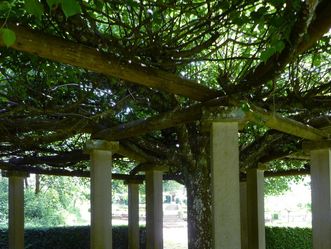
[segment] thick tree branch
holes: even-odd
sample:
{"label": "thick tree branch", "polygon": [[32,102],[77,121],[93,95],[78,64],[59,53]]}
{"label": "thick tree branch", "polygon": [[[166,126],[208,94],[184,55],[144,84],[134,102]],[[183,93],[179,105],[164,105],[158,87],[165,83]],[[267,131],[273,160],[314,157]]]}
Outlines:
{"label": "thick tree branch", "polygon": [[[302,17],[300,18],[292,31],[290,43],[279,53],[277,53],[272,56],[265,62],[261,63],[247,74],[238,85],[232,86],[227,89],[227,93],[234,95],[238,92],[243,93],[248,92],[252,89],[262,85],[268,81],[273,79],[282,72],[286,65],[295,59],[297,55],[302,53],[315,44],[331,27],[331,19],[329,13],[331,13],[331,4],[329,0],[324,0],[316,7],[316,18],[311,24],[311,16],[313,16],[316,4],[312,4],[312,9],[303,9],[309,13],[301,13]],[[303,33],[306,29],[307,24],[309,27],[307,33]],[[306,6],[306,3],[302,4]]]}
{"label": "thick tree branch", "polygon": [[330,17],[331,9],[331,2],[328,0],[322,0],[317,7],[316,10],[315,18],[311,23],[308,28],[308,31],[306,36],[299,45],[297,51],[298,55],[299,54],[305,51],[311,47],[326,33],[330,30],[331,26],[331,15]]}

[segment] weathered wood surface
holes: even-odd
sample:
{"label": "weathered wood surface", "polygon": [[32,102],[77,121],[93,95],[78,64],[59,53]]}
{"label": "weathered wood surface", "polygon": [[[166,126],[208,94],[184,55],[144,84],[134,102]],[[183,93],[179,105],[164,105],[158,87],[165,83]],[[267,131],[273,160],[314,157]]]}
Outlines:
{"label": "weathered wood surface", "polygon": [[317,140],[321,140],[328,137],[327,133],[320,130],[304,124],[295,120],[279,115],[281,114],[271,112],[255,106],[251,106],[251,110],[246,113],[247,119],[253,122],[261,124],[273,129],[292,135],[306,139],[315,141]]}
{"label": "weathered wood surface", "polygon": [[[131,122],[100,131],[92,136],[95,138],[101,138],[109,140],[119,140],[131,137],[142,135],[149,132],[155,131],[177,126],[178,125],[195,121],[200,120],[203,114],[203,109],[207,106],[215,106],[223,101],[224,105],[229,103],[225,98],[207,102],[204,104],[199,104],[180,110],[170,112],[144,119]],[[256,123],[261,124],[273,129],[292,135],[306,139],[315,141],[324,139],[328,137],[328,133],[297,121],[283,116],[252,105],[250,105],[250,110],[245,112],[245,117],[241,117],[242,122],[250,121]],[[220,114],[225,110],[221,107],[219,108]],[[214,121],[218,120],[217,114]],[[224,121],[225,117],[219,117]],[[213,112],[216,112],[215,108],[213,108]],[[209,115],[209,121],[211,122]]]}
{"label": "weathered wood surface", "polygon": [[[10,47],[16,50],[29,53],[34,54],[40,57],[90,70],[99,73],[108,75],[144,86],[149,87],[171,93],[188,97],[194,100],[203,101],[217,97],[219,92],[190,80],[178,77],[178,76],[161,70],[148,67],[144,65],[134,65],[129,62],[124,62],[108,54],[103,54],[95,48],[88,47],[80,44],[57,37],[45,34],[22,26],[10,25],[6,25],[16,33],[16,43]],[[0,38],[0,46],[4,45]],[[0,20],[0,25],[4,24]]]}

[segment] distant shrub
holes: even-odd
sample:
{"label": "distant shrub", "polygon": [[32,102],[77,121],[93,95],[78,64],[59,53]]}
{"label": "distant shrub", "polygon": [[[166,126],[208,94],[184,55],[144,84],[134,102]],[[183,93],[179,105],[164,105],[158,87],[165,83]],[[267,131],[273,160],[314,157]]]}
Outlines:
{"label": "distant shrub", "polygon": [[266,227],[266,249],[312,249],[312,230],[309,228],[295,228],[275,227]]}
{"label": "distant shrub", "polygon": [[[25,230],[25,248],[28,249],[90,249],[90,227],[86,226],[82,226],[78,227],[66,227],[44,228],[29,228]],[[128,249],[128,230],[127,226],[113,226],[113,248],[120,249]],[[8,249],[8,233],[6,229],[0,229],[0,249]],[[145,229],[141,229],[141,249],[145,249]]]}
{"label": "distant shrub", "polygon": [[[87,226],[82,226],[80,227],[67,227],[45,228],[31,228],[25,230],[25,249],[90,249],[90,228]],[[266,227],[266,249],[312,249],[312,231],[308,228],[294,228],[272,227]],[[120,249],[128,249],[128,231],[127,226],[113,226],[113,248]],[[8,249],[8,234],[6,229],[0,229],[0,249]],[[146,249],[145,233],[145,229],[141,227],[140,236],[140,249]]]}

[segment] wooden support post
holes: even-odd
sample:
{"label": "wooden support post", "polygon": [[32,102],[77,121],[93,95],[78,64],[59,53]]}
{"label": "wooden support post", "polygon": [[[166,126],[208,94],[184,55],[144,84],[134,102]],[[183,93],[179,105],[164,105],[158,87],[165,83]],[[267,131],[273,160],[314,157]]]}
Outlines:
{"label": "wooden support post", "polygon": [[140,244],[139,227],[139,186],[142,182],[143,181],[138,181],[130,180],[125,182],[128,186],[128,249],[139,249]]}
{"label": "wooden support post", "polygon": [[323,148],[325,149],[311,150],[311,179],[312,201],[312,219],[313,241],[313,249],[331,249],[331,148]]}
{"label": "wooden support post", "polygon": [[248,206],[247,199],[247,183],[246,181],[242,181],[241,183],[240,181],[240,205],[241,231],[241,249],[249,249],[248,246],[248,219],[247,214],[248,216],[247,209],[247,204]]}
{"label": "wooden support post", "polygon": [[91,184],[91,249],[112,249],[112,226],[111,222],[112,216],[112,181],[111,183],[112,175],[112,155],[118,147],[118,143],[99,140],[91,140],[86,145],[86,151],[90,154],[91,162],[91,171],[90,169]]}
{"label": "wooden support post", "polygon": [[29,176],[27,172],[8,171],[3,173],[3,177],[4,176],[9,178],[9,193],[8,197],[9,211],[9,249],[24,249],[24,178]]}
{"label": "wooden support post", "polygon": [[212,186],[212,204],[213,216],[212,220],[213,224],[213,249],[241,249],[241,235],[240,212],[240,201],[239,178],[239,159],[238,136],[238,122],[213,122],[211,128],[211,151],[212,155],[211,160]]}
{"label": "wooden support post", "polygon": [[248,249],[265,249],[265,231],[264,208],[264,170],[256,168],[251,168],[247,170],[247,200],[248,202],[247,207],[248,214],[247,216],[248,220],[247,226],[248,224]]}
{"label": "wooden support post", "polygon": [[162,178],[162,171],[152,170],[148,170],[150,171],[146,171],[146,237],[147,249],[163,249],[163,208],[162,203],[163,199]]}

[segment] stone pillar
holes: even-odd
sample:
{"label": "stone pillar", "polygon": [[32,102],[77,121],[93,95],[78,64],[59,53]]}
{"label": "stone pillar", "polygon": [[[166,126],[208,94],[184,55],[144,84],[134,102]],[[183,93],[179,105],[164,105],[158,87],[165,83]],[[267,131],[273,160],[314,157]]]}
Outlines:
{"label": "stone pillar", "polygon": [[247,226],[248,230],[248,245],[249,249],[265,249],[265,231],[264,208],[264,169],[252,168],[247,170],[247,202],[248,200],[247,207],[248,214],[247,216],[248,220]]}
{"label": "stone pillar", "polygon": [[331,249],[331,146],[328,148],[313,150],[311,152],[311,179],[312,201],[312,219],[313,241],[313,249]]}
{"label": "stone pillar", "polygon": [[147,249],[163,249],[163,192],[162,183],[163,175],[162,171],[152,170],[147,170],[146,173],[146,237]]}
{"label": "stone pillar", "polygon": [[133,180],[129,180],[124,183],[128,185],[128,249],[139,249],[140,244],[139,227],[139,186],[142,182],[143,181]]}
{"label": "stone pillar", "polygon": [[111,210],[112,202],[112,185],[111,181],[112,173],[112,155],[118,148],[118,143],[114,142],[109,142],[101,140],[91,140],[86,145],[86,151],[90,154],[91,164],[90,174],[91,180],[91,236],[91,249],[112,249],[112,226],[111,222],[112,216],[112,208]]}
{"label": "stone pillar", "polygon": [[213,216],[212,220],[213,224],[213,249],[241,249],[241,234],[240,211],[239,169],[238,122],[213,122],[211,129],[211,163],[212,185],[212,204]]}
{"label": "stone pillar", "polygon": [[13,171],[3,172],[3,176],[10,178],[9,179],[9,193],[8,197],[9,211],[9,249],[24,249],[24,177],[28,177],[28,173],[24,172]]}
{"label": "stone pillar", "polygon": [[248,205],[247,200],[247,183],[246,181],[242,181],[241,183],[240,181],[240,200],[241,226],[241,249],[249,249],[248,244],[248,223],[247,225],[248,220],[247,206]]}

